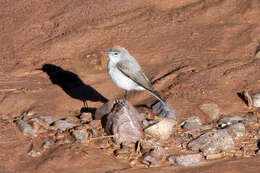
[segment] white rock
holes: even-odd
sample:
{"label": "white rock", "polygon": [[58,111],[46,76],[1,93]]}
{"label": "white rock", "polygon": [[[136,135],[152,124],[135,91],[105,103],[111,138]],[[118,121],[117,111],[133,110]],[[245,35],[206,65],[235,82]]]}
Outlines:
{"label": "white rock", "polygon": [[152,125],[145,129],[144,132],[152,136],[161,140],[167,140],[170,136],[172,133],[172,129],[177,122],[174,120],[168,119],[164,119],[160,121],[159,122]]}
{"label": "white rock", "polygon": [[253,104],[254,107],[260,107],[260,93],[259,93],[257,94],[256,94],[252,96]]}

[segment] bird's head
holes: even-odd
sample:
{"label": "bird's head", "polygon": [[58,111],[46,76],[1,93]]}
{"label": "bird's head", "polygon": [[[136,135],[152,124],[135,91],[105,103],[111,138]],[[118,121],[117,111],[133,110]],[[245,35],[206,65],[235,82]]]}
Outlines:
{"label": "bird's head", "polygon": [[129,57],[130,56],[128,52],[125,48],[118,46],[114,46],[108,51],[103,52],[106,53],[108,56],[110,60],[111,61],[116,63]]}

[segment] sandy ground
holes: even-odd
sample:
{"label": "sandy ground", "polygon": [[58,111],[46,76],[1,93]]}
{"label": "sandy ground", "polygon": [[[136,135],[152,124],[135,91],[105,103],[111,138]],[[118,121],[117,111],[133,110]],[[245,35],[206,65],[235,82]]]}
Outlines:
{"label": "sandy ground", "polygon": [[[86,155],[81,147],[76,144],[54,148],[39,158],[31,158],[26,154],[30,147],[31,139],[24,137],[13,124],[13,119],[28,110],[40,115],[49,115],[56,119],[78,114],[83,106],[83,101],[87,101],[89,106],[94,109],[99,106],[108,99],[123,97],[124,91],[116,87],[109,78],[107,74],[107,57],[99,52],[108,49],[114,45],[124,46],[138,60],[146,74],[153,81],[155,89],[168,98],[180,119],[196,113],[205,122],[209,121],[208,117],[200,111],[198,107],[202,102],[208,101],[218,103],[222,115],[241,114],[249,112],[249,108],[237,94],[247,89],[250,93],[260,92],[260,59],[255,58],[255,54],[260,42],[260,0],[163,0],[159,1],[153,0],[130,0],[126,1],[116,0],[65,0],[61,1],[43,0],[30,1],[0,0],[0,168],[4,173],[15,172],[69,172],[161,172],[223,172],[255,172],[260,169],[260,158],[252,158],[233,160],[222,160],[214,162],[208,162],[197,166],[185,168],[181,167],[164,167],[144,169],[129,168],[129,165],[93,147],[85,147]],[[148,92],[131,93],[129,100],[136,105],[153,103],[154,99]],[[62,74],[58,76],[50,72],[56,69],[63,70]]]}

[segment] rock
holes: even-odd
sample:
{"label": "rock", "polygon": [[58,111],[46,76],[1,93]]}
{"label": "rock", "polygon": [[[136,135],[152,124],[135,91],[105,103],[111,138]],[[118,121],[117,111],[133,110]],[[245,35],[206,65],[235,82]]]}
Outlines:
{"label": "rock", "polygon": [[239,138],[244,136],[246,131],[245,127],[243,123],[239,123],[230,125],[226,128],[225,128],[229,133],[231,135]]}
{"label": "rock", "polygon": [[67,129],[70,129],[76,126],[76,125],[65,120],[58,120],[54,122],[54,126],[59,129],[59,130],[64,131]]}
{"label": "rock", "polygon": [[84,129],[81,129],[77,130],[73,130],[72,134],[74,138],[82,143],[89,141],[88,140],[88,134],[86,130]]}
{"label": "rock", "polygon": [[34,157],[38,157],[42,154],[38,151],[36,151],[32,149],[32,150],[27,153],[29,156]]}
{"label": "rock", "polygon": [[260,107],[260,93],[258,93],[252,96],[253,104],[254,107]]}
{"label": "rock", "polygon": [[224,127],[228,125],[240,123],[247,122],[251,123],[255,123],[257,122],[257,118],[251,115],[243,116],[233,115],[235,116],[230,116],[224,117],[219,120],[218,121],[217,123],[222,127]]}
{"label": "rock", "polygon": [[170,119],[164,119],[148,127],[144,130],[144,132],[152,136],[161,140],[167,140],[170,136],[172,133],[172,128],[178,123],[174,120]]}
{"label": "rock", "polygon": [[257,50],[255,56],[256,58],[260,58],[260,50]]}
{"label": "rock", "polygon": [[49,124],[49,125],[53,123],[54,121],[51,116],[39,116],[38,118],[44,121],[48,124]]}
{"label": "rock", "polygon": [[165,152],[163,148],[161,147],[156,147],[156,148],[145,154],[144,159],[146,161],[150,163],[151,164],[157,163],[161,161],[165,158]]}
{"label": "rock", "polygon": [[[138,112],[133,106],[130,102],[126,101],[124,104],[122,100],[117,103],[114,102],[114,105],[109,114],[107,115],[105,123],[105,129],[108,134],[115,135],[114,138],[115,142],[119,144],[123,143],[124,144],[135,142],[142,139],[143,137],[143,131],[141,127],[142,121]],[[109,102],[104,104],[110,104]],[[105,116],[100,116],[103,117]]]}
{"label": "rock", "polygon": [[81,123],[84,123],[89,122],[93,120],[92,115],[92,114],[88,112],[89,113],[85,113],[85,112],[81,114],[80,117]]}
{"label": "rock", "polygon": [[152,106],[153,113],[156,114],[161,117],[172,119],[176,121],[178,121],[177,115],[176,114],[174,110],[168,101],[166,103],[158,102]]}
{"label": "rock", "polygon": [[42,146],[45,150],[46,149],[51,148],[49,147],[53,144],[51,143],[53,142],[47,141],[43,143]]}
{"label": "rock", "polygon": [[111,100],[107,102],[100,107],[96,109],[94,117],[95,120],[101,120],[102,118],[107,116],[112,110],[116,102],[116,100]]}
{"label": "rock", "polygon": [[199,117],[194,115],[192,115],[186,119],[184,125],[183,124],[182,128],[190,130],[190,131],[199,130],[201,129],[202,125],[201,121]]}
{"label": "rock", "polygon": [[214,103],[205,103],[201,104],[199,108],[213,120],[215,120],[219,119],[219,115],[220,111],[218,105]]}
{"label": "rock", "polygon": [[256,117],[252,115],[248,115],[242,118],[244,118],[244,122],[245,121],[249,123],[257,123],[257,117]]}
{"label": "rock", "polygon": [[224,127],[228,125],[233,124],[239,123],[244,121],[244,118],[240,116],[234,115],[236,116],[230,116],[224,117],[219,120],[218,121],[217,123],[222,127]]}
{"label": "rock", "polygon": [[168,159],[170,163],[175,163],[179,165],[186,166],[188,166],[196,164],[201,162],[202,160],[203,162],[203,158],[201,154],[197,153],[195,154],[187,154],[183,155],[175,156],[174,155],[169,157]]}
{"label": "rock", "polygon": [[190,139],[189,138],[185,136],[181,136],[177,134],[172,134],[170,137],[174,139],[176,141],[180,143],[184,143],[189,141]]}
{"label": "rock", "polygon": [[223,153],[216,153],[214,154],[210,154],[206,156],[207,161],[208,160],[212,160],[222,158],[226,155]]}
{"label": "rock", "polygon": [[234,142],[232,138],[228,132],[224,129],[219,129],[221,130],[211,131],[206,133],[200,136],[192,141],[188,144],[188,148],[192,150],[198,151],[202,151],[204,155],[206,155],[216,153],[220,151],[226,150],[226,149],[234,147]]}
{"label": "rock", "polygon": [[31,125],[26,122],[22,120],[17,120],[16,123],[19,129],[24,135],[28,136],[37,137],[37,133],[36,132],[32,127]]}

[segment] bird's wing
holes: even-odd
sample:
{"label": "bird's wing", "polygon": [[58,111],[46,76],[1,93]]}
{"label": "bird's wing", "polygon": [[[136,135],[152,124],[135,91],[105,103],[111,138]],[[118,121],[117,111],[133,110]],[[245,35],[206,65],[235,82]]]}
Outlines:
{"label": "bird's wing", "polygon": [[153,88],[151,82],[149,80],[141,70],[136,70],[134,66],[132,67],[128,67],[131,66],[131,64],[128,64],[129,66],[127,66],[122,63],[119,63],[116,65],[119,70],[125,75],[135,82],[139,85],[148,90],[153,91]]}
{"label": "bird's wing", "polygon": [[163,103],[167,103],[166,102],[165,98],[161,97],[159,93],[153,89],[152,85],[150,81],[145,75],[142,71],[139,65],[137,69],[136,68],[135,64],[127,63],[127,65],[125,65],[122,63],[118,63],[116,66],[121,72],[132,80],[136,83],[149,91],[157,98]]}

